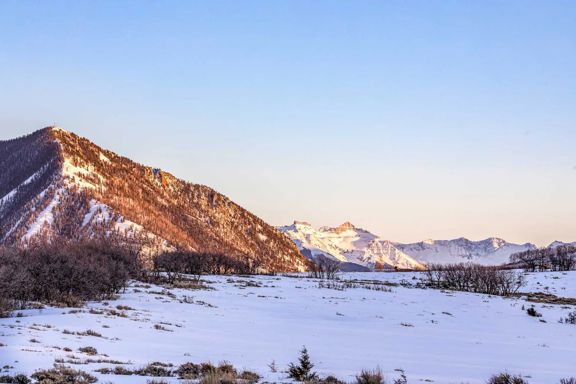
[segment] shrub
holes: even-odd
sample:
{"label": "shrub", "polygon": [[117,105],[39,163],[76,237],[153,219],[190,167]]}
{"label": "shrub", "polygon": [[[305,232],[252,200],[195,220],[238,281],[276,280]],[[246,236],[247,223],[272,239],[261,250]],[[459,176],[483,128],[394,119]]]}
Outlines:
{"label": "shrub", "polygon": [[575,377],[571,377],[569,378],[564,378],[560,380],[560,384],[576,384],[576,379]]}
{"label": "shrub", "polygon": [[195,364],[190,362],[182,364],[174,372],[178,377],[179,379],[188,380],[196,380],[201,379],[200,382],[205,384],[216,383],[220,384],[233,383],[245,383],[250,384],[255,383],[260,379],[260,375],[250,371],[244,371],[238,375],[236,368],[227,361],[222,362],[216,367],[210,363]]}
{"label": "shrub", "polygon": [[258,374],[254,372],[250,371],[244,371],[237,377],[241,380],[249,384],[257,383],[261,378],[262,377]]}
{"label": "shrub", "polygon": [[141,376],[162,377],[169,377],[173,376],[171,370],[166,367],[169,365],[158,363],[151,363],[145,367],[138,370],[134,373]]}
{"label": "shrub", "polygon": [[0,249],[0,297],[17,302],[35,301],[68,306],[77,306],[87,300],[98,300],[112,297],[126,286],[129,279],[138,275],[140,268],[137,256],[107,242],[94,240],[80,243],[32,244],[25,249],[15,250]]}
{"label": "shrub", "polygon": [[514,271],[499,269],[498,267],[484,266],[470,263],[466,264],[430,265],[425,275],[425,283],[429,286],[435,288],[498,295],[506,296],[517,292],[525,283],[524,276],[520,273]]}
{"label": "shrub", "polygon": [[77,371],[73,369],[65,367],[57,367],[52,369],[36,371],[31,377],[36,380],[38,384],[91,384],[97,382],[97,379],[93,376],[83,371]]}
{"label": "shrub", "polygon": [[27,376],[22,374],[19,374],[15,376],[7,376],[9,375],[0,376],[0,383],[11,384],[27,384],[31,383],[31,381]]}
{"label": "shrub", "polygon": [[231,374],[225,373],[215,372],[211,372],[202,377],[200,384],[236,384],[236,376]]}
{"label": "shrub", "polygon": [[373,370],[362,370],[360,375],[356,376],[356,384],[384,384],[384,380],[383,375],[380,368],[377,368]]}
{"label": "shrub", "polygon": [[[576,324],[576,310],[571,312],[570,312],[566,318],[561,319],[561,322],[568,324]],[[576,384],[575,382],[574,384]]]}
{"label": "shrub", "polygon": [[77,350],[80,352],[89,355],[93,356],[98,354],[98,352],[96,348],[89,346],[85,347],[82,347]]}
{"label": "shrub", "polygon": [[290,363],[288,370],[288,377],[301,382],[314,380],[318,377],[316,373],[311,370],[315,365],[311,363],[309,355],[305,346],[300,353],[299,364]]}
{"label": "shrub", "polygon": [[188,362],[181,365],[178,368],[175,372],[176,375],[181,379],[191,380],[196,379],[200,376],[201,371],[201,367],[200,365]]}
{"label": "shrub", "polygon": [[537,311],[534,307],[531,307],[526,310],[526,311],[529,316],[536,317],[540,317],[543,315]]}
{"label": "shrub", "polygon": [[519,376],[513,376],[507,373],[499,373],[501,374],[494,375],[489,379],[488,384],[528,384],[528,382],[518,375]]}
{"label": "shrub", "polygon": [[326,384],[344,384],[346,383],[342,381],[335,377],[330,375],[325,378],[321,380],[321,383]]}
{"label": "shrub", "polygon": [[0,318],[2,318],[9,317],[12,311],[16,309],[14,301],[8,298],[4,297],[0,297]]}
{"label": "shrub", "polygon": [[246,261],[238,260],[223,254],[217,254],[175,251],[177,252],[169,252],[158,255],[154,260],[152,273],[147,275],[148,281],[161,282],[166,282],[170,284],[174,284],[185,280],[182,274],[192,275],[196,283],[200,283],[200,279],[203,274],[246,274],[255,273],[260,265],[252,260]]}
{"label": "shrub", "polygon": [[217,369],[217,371],[223,374],[229,374],[235,376],[237,375],[237,372],[233,365],[226,361],[224,361],[220,363]]}
{"label": "shrub", "polygon": [[400,369],[399,371],[400,373],[400,377],[394,380],[394,384],[408,384],[407,376],[406,375],[404,371],[405,370]]}
{"label": "shrub", "polygon": [[103,336],[99,333],[93,330],[90,329],[84,332],[79,332],[78,335],[81,336],[90,336],[97,337],[101,337]]}
{"label": "shrub", "polygon": [[132,375],[136,374],[132,371],[121,366],[117,366],[112,369],[110,368],[103,368],[97,369],[94,371],[101,373],[101,374],[128,375]]}
{"label": "shrub", "polygon": [[201,374],[203,375],[207,375],[211,373],[216,372],[216,367],[214,367],[214,365],[208,362],[204,363],[201,363],[200,368]]}

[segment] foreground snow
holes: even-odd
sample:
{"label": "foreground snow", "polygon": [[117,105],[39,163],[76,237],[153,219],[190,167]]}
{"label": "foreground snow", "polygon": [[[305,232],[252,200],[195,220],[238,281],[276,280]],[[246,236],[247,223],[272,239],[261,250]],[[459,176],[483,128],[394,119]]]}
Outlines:
{"label": "foreground snow", "polygon": [[[154,360],[178,365],[185,362],[230,361],[238,368],[256,371],[272,382],[287,381],[283,372],[272,373],[268,366],[273,360],[281,371],[298,358],[298,351],[306,344],[319,373],[351,381],[360,370],[380,366],[389,379],[397,376],[395,369],[404,369],[411,383],[427,380],[437,383],[484,383],[491,374],[506,371],[526,375],[531,383],[558,383],[560,378],[576,374],[576,326],[557,323],[576,307],[534,304],[545,322],[527,315],[523,308],[532,305],[522,300],[456,292],[446,292],[398,286],[386,291],[352,288],[343,291],[318,287],[318,280],[292,277],[209,277],[205,278],[214,290],[194,290],[172,289],[169,297],[161,287],[134,284],[118,300],[108,303],[90,303],[80,311],[53,308],[23,311],[24,317],[0,320],[0,364],[13,366],[9,373],[32,373],[35,369],[51,367],[56,359],[74,356],[84,359],[110,359],[130,363],[129,368],[138,368]],[[529,274],[526,291],[548,291],[564,297],[576,296],[576,272]],[[360,280],[383,280],[413,284],[419,278],[418,274],[357,273],[340,276]],[[99,375],[101,382],[130,383],[146,383],[143,377]],[[115,365],[97,363],[73,366],[92,373],[96,369]],[[88,356],[77,351],[79,347],[94,346],[102,356]],[[73,335],[65,332],[81,333],[89,329],[101,333],[102,337]],[[127,317],[113,316],[111,309],[125,313]],[[117,305],[130,306],[132,310],[117,310]],[[64,352],[65,346],[73,352]]]}

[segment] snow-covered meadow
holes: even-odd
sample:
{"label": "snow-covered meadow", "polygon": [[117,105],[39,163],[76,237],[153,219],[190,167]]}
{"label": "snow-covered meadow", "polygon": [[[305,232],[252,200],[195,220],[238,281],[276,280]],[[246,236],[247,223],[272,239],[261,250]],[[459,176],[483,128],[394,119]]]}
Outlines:
{"label": "snow-covered meadow", "polygon": [[[0,320],[0,362],[8,374],[31,373],[38,368],[50,368],[57,360],[95,375],[103,382],[126,383],[146,383],[146,377],[99,375],[94,370],[121,362],[130,368],[139,368],[153,361],[173,364],[229,361],[238,368],[259,372],[267,382],[289,382],[284,372],[289,362],[297,360],[299,351],[305,344],[320,375],[334,375],[345,381],[352,381],[359,370],[380,367],[389,380],[398,377],[398,369],[405,370],[409,382],[460,383],[484,383],[493,374],[505,371],[526,376],[530,383],[558,383],[561,377],[576,376],[576,325],[558,323],[576,306],[533,304],[522,299],[415,288],[419,273],[351,273],[339,275],[341,279],[385,281],[402,284],[389,287],[377,284],[378,290],[365,288],[374,284],[366,283],[342,290],[320,287],[320,280],[298,277],[268,276],[205,276],[210,290],[166,289],[136,282],[115,301],[90,303],[80,309],[49,308],[21,311],[22,316]],[[576,297],[576,272],[527,274],[526,292],[548,292],[564,297]],[[542,314],[541,318],[527,316],[525,309],[533,305]],[[95,357],[79,352],[79,347],[95,347],[98,353]],[[106,363],[71,364],[86,363],[87,359],[110,361]],[[279,372],[272,372],[269,366],[274,362]],[[179,382],[174,378],[166,378],[170,382]]]}

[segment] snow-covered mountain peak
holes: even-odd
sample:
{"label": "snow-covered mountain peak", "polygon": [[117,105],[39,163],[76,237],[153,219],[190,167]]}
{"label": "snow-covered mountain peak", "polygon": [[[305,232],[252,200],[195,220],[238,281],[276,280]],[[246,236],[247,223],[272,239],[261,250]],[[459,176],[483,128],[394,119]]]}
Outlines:
{"label": "snow-covered mountain peak", "polygon": [[424,269],[423,265],[397,249],[393,243],[383,239],[365,230],[358,228],[348,222],[335,228],[325,227],[315,229],[309,225],[300,225],[296,223],[292,225],[278,228],[291,238],[302,251],[312,257],[323,255],[343,262],[356,264],[375,269],[397,268],[402,269]]}
{"label": "snow-covered mountain peak", "polygon": [[347,221],[335,228],[335,232],[339,234],[347,231],[356,229],[356,228],[353,224],[348,221]]}
{"label": "snow-covered mountain peak", "polygon": [[491,237],[485,240],[484,241],[484,242],[489,243],[494,249],[498,249],[506,245],[507,243],[506,241],[500,238],[495,237]]}
{"label": "snow-covered mountain peak", "polygon": [[308,228],[312,229],[312,225],[310,223],[305,221],[301,221],[295,220],[293,224],[294,227],[296,228],[300,228],[305,229],[303,228]]}
{"label": "snow-covered mountain peak", "polygon": [[472,262],[485,265],[496,265],[507,263],[511,254],[537,248],[531,243],[521,244],[510,243],[500,238],[492,237],[479,241],[475,241],[462,237],[453,240],[425,240],[421,242],[406,244],[396,243],[395,245],[404,252],[410,255],[420,262],[427,264],[444,264],[451,263]]}

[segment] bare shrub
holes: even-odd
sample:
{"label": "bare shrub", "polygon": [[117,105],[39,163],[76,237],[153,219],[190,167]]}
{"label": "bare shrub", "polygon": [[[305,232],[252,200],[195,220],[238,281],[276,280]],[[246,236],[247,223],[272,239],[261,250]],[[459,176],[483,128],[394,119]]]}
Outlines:
{"label": "bare shrub", "polygon": [[102,241],[88,241],[80,243],[46,244],[34,244],[25,249],[5,251],[0,249],[0,296],[13,301],[22,303],[31,301],[70,306],[78,306],[84,301],[111,298],[126,286],[129,279],[138,275],[140,269],[137,257],[109,243]]}
{"label": "bare shrub", "polygon": [[321,288],[332,289],[342,291],[349,289],[358,289],[360,288],[370,290],[385,292],[392,292],[392,290],[387,283],[381,282],[364,281],[346,280],[338,280],[334,281],[318,281],[318,288],[323,289]]}
{"label": "bare shrub", "polygon": [[494,375],[488,380],[487,384],[528,384],[528,382],[518,375],[511,375],[508,373],[499,373],[501,374]]}
{"label": "bare shrub", "polygon": [[319,381],[319,382],[323,384],[344,384],[346,383],[340,380],[337,377],[330,375]]}
{"label": "bare shrub", "polygon": [[424,276],[425,283],[430,287],[442,289],[447,289],[470,292],[507,296],[517,292],[525,283],[524,276],[520,273],[510,270],[499,269],[498,267],[485,266],[470,264],[430,265]]}
{"label": "bare shrub", "polygon": [[537,311],[534,307],[531,307],[526,310],[526,311],[529,316],[536,317],[542,317],[542,314]]}
{"label": "bare shrub", "polygon": [[576,384],[576,377],[572,377],[568,378],[564,378],[560,380],[560,384]]}
{"label": "bare shrub", "polygon": [[259,265],[253,261],[244,261],[227,256],[223,254],[216,254],[176,251],[178,252],[169,252],[158,255],[154,260],[152,271],[148,275],[149,281],[157,282],[164,282],[172,284],[185,280],[184,275],[191,275],[196,283],[199,283],[202,275],[207,274],[254,274],[258,269]]}
{"label": "bare shrub", "polygon": [[360,374],[356,378],[356,384],[385,384],[384,378],[382,372],[380,368],[377,368],[373,370],[362,370]]}
{"label": "bare shrub", "polygon": [[199,379],[201,372],[201,366],[198,364],[188,362],[183,364],[179,366],[175,373],[180,379],[190,380]]}
{"label": "bare shrub", "polygon": [[93,347],[89,346],[85,347],[82,347],[78,349],[79,352],[84,353],[91,356],[97,355],[98,353],[97,349]]}
{"label": "bare shrub", "polygon": [[134,374],[141,376],[160,377],[169,377],[173,376],[172,371],[169,364],[165,364],[156,362],[155,363],[151,363],[144,367],[134,372]]}
{"label": "bare shrub", "polygon": [[245,383],[249,384],[253,384],[258,382],[261,378],[261,376],[260,375],[256,373],[251,371],[245,370],[240,373],[240,375],[238,375],[238,379]]}
{"label": "bare shrub", "polygon": [[93,376],[83,371],[77,371],[73,369],[60,366],[49,370],[39,370],[32,374],[32,378],[36,380],[38,384],[91,384],[97,382],[97,379]]}
{"label": "bare shrub", "polygon": [[17,374],[19,375],[13,376],[6,375],[0,376],[0,383],[11,384],[27,384],[31,383],[31,381],[26,375],[22,374]]}
{"label": "bare shrub", "polygon": [[14,301],[8,298],[4,297],[0,297],[0,318],[9,317],[12,311],[16,309],[16,307]]}
{"label": "bare shrub", "polygon": [[400,373],[400,377],[394,380],[394,384],[408,384],[407,376],[406,375],[404,371],[405,370],[400,369],[399,371]]}
{"label": "bare shrub", "polygon": [[576,309],[575,311],[569,312],[567,316],[559,321],[562,323],[569,324],[576,324]]}
{"label": "bare shrub", "polygon": [[81,336],[85,336],[100,337],[101,339],[102,335],[101,334],[93,330],[89,329],[89,330],[82,332],[78,332],[77,335]]}

